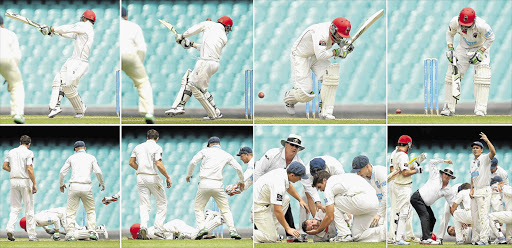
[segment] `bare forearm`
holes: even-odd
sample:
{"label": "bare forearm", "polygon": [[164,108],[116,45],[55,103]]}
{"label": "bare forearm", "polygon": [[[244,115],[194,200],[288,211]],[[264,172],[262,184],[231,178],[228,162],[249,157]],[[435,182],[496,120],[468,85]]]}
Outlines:
{"label": "bare forearm", "polygon": [[160,172],[165,178],[169,178],[169,175],[168,175],[164,166],[162,162],[161,161],[157,161],[156,163],[157,167]]}
{"label": "bare forearm", "polygon": [[130,161],[129,164],[133,169],[137,170],[138,168],[138,164],[134,161]]}
{"label": "bare forearm", "polygon": [[3,167],[3,169],[9,172],[11,171],[11,169],[9,165],[9,162],[4,162]]}
{"label": "bare forearm", "polygon": [[315,203],[312,198],[309,194],[309,193],[306,192],[306,197],[309,208],[313,217],[316,216],[316,208]]}
{"label": "bare forearm", "polygon": [[289,228],[291,228],[290,227],[285,219],[284,214],[282,210],[282,206],[278,205],[274,205],[274,213],[276,217],[279,222],[283,227],[285,230]]}
{"label": "bare forearm", "polygon": [[36,181],[34,173],[32,166],[28,166],[27,169],[28,174],[31,181],[32,181],[33,185],[36,185]]}
{"label": "bare forearm", "polygon": [[300,196],[292,184],[290,184],[288,189],[287,192],[298,201],[300,202],[302,200]]}

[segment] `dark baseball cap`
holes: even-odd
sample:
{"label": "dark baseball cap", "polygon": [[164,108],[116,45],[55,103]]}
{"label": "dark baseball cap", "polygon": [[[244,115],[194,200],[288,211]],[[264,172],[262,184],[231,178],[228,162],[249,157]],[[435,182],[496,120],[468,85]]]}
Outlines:
{"label": "dark baseball cap", "polygon": [[237,156],[241,156],[243,154],[251,154],[253,153],[251,148],[249,147],[244,147],[240,148],[240,149],[237,155]]}
{"label": "dark baseball cap", "polygon": [[126,17],[127,15],[127,9],[124,7],[122,7],[122,17]]}
{"label": "dark baseball cap", "polygon": [[483,149],[484,148],[483,144],[479,141],[476,141],[472,143],[471,146],[472,147],[475,145],[479,146]]}
{"label": "dark baseball cap", "polygon": [[85,147],[85,142],[83,141],[76,141],[74,144],[74,148],[81,147]]}
{"label": "dark baseball cap", "polygon": [[355,157],[352,162],[352,169],[351,173],[356,173],[358,172],[368,164],[370,163],[368,157],[364,155],[360,155],[356,157]]}
{"label": "dark baseball cap", "polygon": [[220,138],[215,136],[213,136],[209,138],[207,146],[208,148],[210,144],[215,143],[220,143]]}
{"label": "dark baseball cap", "polygon": [[289,173],[293,173],[297,176],[301,177],[302,179],[306,179],[310,178],[306,175],[306,170],[305,166],[301,163],[297,161],[294,161],[290,163],[287,169],[287,170]]}
{"label": "dark baseball cap", "polygon": [[496,169],[496,168],[498,165],[498,161],[496,157],[494,157],[491,161],[491,170]]}
{"label": "dark baseball cap", "polygon": [[312,176],[315,176],[317,172],[321,171],[326,169],[326,165],[325,160],[319,157],[315,158],[310,161],[310,172]]}
{"label": "dark baseball cap", "polygon": [[495,183],[502,182],[503,180],[500,176],[496,176],[492,178],[490,182],[490,185],[493,185]]}

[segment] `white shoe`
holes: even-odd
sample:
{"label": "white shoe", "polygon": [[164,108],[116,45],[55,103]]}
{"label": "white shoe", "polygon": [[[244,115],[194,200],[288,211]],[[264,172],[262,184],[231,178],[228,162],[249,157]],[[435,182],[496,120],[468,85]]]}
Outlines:
{"label": "white shoe", "polygon": [[62,108],[59,106],[57,107],[53,109],[52,108],[48,116],[49,118],[53,118],[57,115],[62,112]]}
{"label": "white shoe", "polygon": [[92,240],[97,240],[95,241],[99,240],[99,237],[97,232],[95,231],[90,231],[90,236],[88,237]]}
{"label": "white shoe", "polygon": [[352,235],[348,234],[350,235],[341,236],[337,236],[333,238],[332,238],[328,241],[333,242],[352,242],[353,240],[353,239]]}
{"label": "white shoe", "polygon": [[444,108],[440,113],[440,115],[445,116],[454,116],[455,114],[455,113],[450,111],[448,108]]}
{"label": "white shoe", "polygon": [[483,111],[477,110],[475,112],[476,117],[477,116],[485,116],[485,113]]}
{"label": "white shoe", "polygon": [[23,116],[24,115],[15,115],[14,118],[14,122],[17,124],[25,124],[25,120]]}
{"label": "white shoe", "polygon": [[179,106],[175,108],[170,108],[169,110],[165,111],[165,114],[171,117],[179,115],[181,115],[185,114],[185,108],[183,106]]}
{"label": "white shoe", "polygon": [[437,241],[435,241],[431,239],[426,239],[428,240],[421,240],[419,244],[422,245],[439,245],[439,242]]}
{"label": "white shoe", "polygon": [[406,240],[401,239],[400,241],[393,243],[396,245],[410,245],[410,242],[404,241]]}
{"label": "white shoe", "polygon": [[335,120],[335,116],[328,114],[324,115],[320,115],[320,119],[323,120]]}
{"label": "white shoe", "polygon": [[86,109],[87,111],[87,107],[84,103],[84,108],[82,113],[77,113],[74,118],[83,118],[85,115]]}
{"label": "white shoe", "polygon": [[108,237],[108,233],[105,225],[103,224],[99,226],[97,226],[98,231],[99,230],[102,230],[103,232],[104,238],[107,239],[108,239],[109,235]]}
{"label": "white shoe", "polygon": [[285,109],[288,114],[293,115],[295,114],[295,109],[293,104],[285,104]]}
{"label": "white shoe", "polygon": [[219,112],[217,116],[214,118],[207,116],[203,117],[203,120],[208,121],[222,118],[223,117],[222,113]]}

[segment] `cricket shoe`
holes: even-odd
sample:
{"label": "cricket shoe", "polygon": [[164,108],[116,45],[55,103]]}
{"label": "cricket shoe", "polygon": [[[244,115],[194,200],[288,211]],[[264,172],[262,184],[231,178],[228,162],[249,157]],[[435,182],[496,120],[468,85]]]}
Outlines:
{"label": "cricket shoe", "polygon": [[109,235],[108,237],[108,233],[105,225],[103,224],[101,225],[96,227],[97,231],[99,231],[103,233],[105,239],[108,239]]}
{"label": "cricket shoe", "polygon": [[144,227],[140,229],[138,235],[140,235],[142,240],[149,240],[148,236],[147,235],[147,228]]}
{"label": "cricket shoe", "polygon": [[146,124],[155,124],[155,117],[151,114],[146,114],[145,116],[145,120]]}
{"label": "cricket shoe", "polygon": [[208,121],[209,121],[222,118],[223,117],[222,113],[218,113],[216,117],[214,118],[207,116],[203,117],[203,120]]}
{"label": "cricket shoe", "polygon": [[335,120],[335,116],[328,114],[324,115],[320,115],[320,119],[323,120]]}
{"label": "cricket shoe", "polygon": [[440,113],[440,115],[445,116],[454,116],[455,114],[455,113],[451,111],[447,108],[444,108]]}
{"label": "cricket shoe", "polygon": [[52,235],[52,239],[55,241],[60,241],[60,234],[59,233],[55,233]]}
{"label": "cricket shoe", "polygon": [[488,242],[486,242],[479,240],[481,241],[479,241],[473,244],[476,245],[489,245]]}
{"label": "cricket shoe", "polygon": [[415,236],[412,236],[410,237],[404,238],[405,241],[410,242],[417,242],[421,241]]}
{"label": "cricket shoe", "polygon": [[29,241],[35,241],[36,242],[40,240],[36,237],[31,237],[30,236]]}
{"label": "cricket shoe", "polygon": [[48,118],[53,118],[57,115],[62,112],[62,108],[59,106],[55,108],[50,110],[50,113],[48,114]]}
{"label": "cricket shoe", "polygon": [[67,236],[65,240],[68,241],[75,241],[77,240],[73,237],[75,236]]}
{"label": "cricket shoe", "polygon": [[498,238],[494,240],[494,244],[507,244],[507,241],[505,237],[500,237],[502,238]]}
{"label": "cricket shoe", "polygon": [[303,242],[307,243],[308,241],[308,239],[307,234],[302,234],[297,238],[297,242]]}
{"label": "cricket shoe", "polygon": [[434,239],[428,239],[426,240],[422,240],[418,243],[421,245],[439,245],[439,242],[437,241],[432,240]]}
{"label": "cricket shoe", "polygon": [[185,114],[185,108],[183,106],[179,106],[175,108],[170,108],[169,110],[165,111],[165,114],[171,117],[178,116],[176,115],[181,115]]}
{"label": "cricket shoe", "polygon": [[99,238],[99,236],[97,232],[95,231],[90,231],[90,233],[89,238],[92,240],[96,240],[96,242]]}
{"label": "cricket shoe", "polygon": [[162,239],[166,239],[166,237],[164,233],[162,232],[155,232],[154,235],[159,238]]}
{"label": "cricket shoe", "polygon": [[85,115],[86,109],[87,111],[87,107],[84,103],[84,108],[82,113],[77,113],[74,118],[83,118]]}
{"label": "cricket shoe", "polygon": [[283,241],[284,240],[284,236],[280,235],[278,235],[277,241]]}
{"label": "cricket shoe", "polygon": [[337,236],[333,238],[332,238],[328,241],[333,242],[352,242],[353,240],[353,239],[352,235],[348,234],[350,235],[341,236]]}
{"label": "cricket shoe", "polygon": [[231,230],[230,232],[230,236],[232,239],[239,240],[241,239],[241,236],[238,234],[236,230]]}
{"label": "cricket shoe", "polygon": [[454,244],[459,245],[464,245],[464,241],[456,241],[456,243]]}
{"label": "cricket shoe", "polygon": [[194,239],[197,240],[199,240],[203,238],[203,236],[208,234],[208,230],[205,228],[204,228],[200,230]]}
{"label": "cricket shoe", "polygon": [[7,232],[7,236],[9,241],[15,241],[15,238],[13,233],[9,232]]}
{"label": "cricket shoe", "polygon": [[485,113],[483,111],[477,110],[475,112],[476,117],[477,116],[485,116]]}
{"label": "cricket shoe", "polygon": [[399,241],[394,243],[394,245],[411,245],[409,244],[411,243],[406,241],[402,239],[400,240]]}
{"label": "cricket shoe", "polygon": [[25,124],[25,120],[23,116],[24,115],[15,115],[14,118],[14,122],[17,124]]}
{"label": "cricket shoe", "polygon": [[295,109],[294,104],[285,104],[285,109],[287,113],[291,115],[295,115]]}

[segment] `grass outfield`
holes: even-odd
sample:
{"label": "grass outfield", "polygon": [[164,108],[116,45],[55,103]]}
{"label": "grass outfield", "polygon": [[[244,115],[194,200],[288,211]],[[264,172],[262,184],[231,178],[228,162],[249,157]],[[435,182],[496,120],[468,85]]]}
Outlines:
{"label": "grass outfield", "polygon": [[[252,124],[252,120],[248,119],[235,119],[223,118],[212,121],[205,121],[200,118],[174,118],[164,117],[160,118],[156,117],[156,124],[199,124],[203,125],[218,124]],[[122,117],[122,124],[145,124],[145,121],[143,117]]]}
{"label": "grass outfield", "polygon": [[[51,124],[49,125],[56,124],[119,124],[119,118],[116,116],[85,116],[84,118],[78,119],[73,116],[60,115],[50,119],[45,115],[25,115],[25,123],[28,124]],[[7,115],[0,115],[0,124],[15,124],[11,116]]]}
{"label": "grass outfield", "polygon": [[66,248],[70,247],[77,248],[87,247],[104,248],[120,248],[120,243],[118,239],[110,240],[104,240],[100,239],[99,241],[81,241],[69,242],[61,240],[62,241],[54,241],[51,239],[39,239],[39,242],[29,242],[27,238],[16,238],[16,241],[13,242],[9,241],[5,238],[6,239],[1,239],[0,243],[0,247],[5,248],[15,247],[32,248],[32,247],[37,248],[57,248],[61,247]]}
{"label": "grass outfield", "polygon": [[386,124],[386,119],[342,119],[330,120],[308,119],[304,118],[282,117],[256,117],[255,124],[321,124],[319,125],[328,124]]}
{"label": "grass outfield", "polygon": [[337,247],[350,248],[386,248],[386,242],[372,243],[361,243],[357,242],[337,243],[328,243],[324,242],[318,243],[312,243],[311,238],[309,243],[285,243],[287,242],[279,243],[271,243],[259,244],[255,244],[255,248],[275,248],[279,247],[288,248],[294,248],[298,247],[307,248],[311,247],[316,248],[314,247],[323,248]]}
{"label": "grass outfield", "polygon": [[[443,245],[433,247],[441,247],[443,248],[448,247],[465,248],[474,247],[474,246],[470,244],[462,245],[455,245],[455,242],[444,242]],[[420,248],[431,247],[426,245],[421,245],[418,243],[411,243],[411,245],[405,246],[392,245],[388,244],[388,248],[391,247],[397,247],[418,248]],[[493,245],[491,244],[485,247],[508,247],[510,246],[504,245]]]}
{"label": "grass outfield", "polygon": [[480,117],[473,115],[458,115],[449,117],[445,116],[428,115],[408,114],[388,114],[388,124],[512,124],[512,115],[491,115]]}
{"label": "grass outfield", "polygon": [[191,247],[199,248],[197,247],[204,248],[253,248],[253,243],[251,239],[244,239],[240,240],[226,239],[194,240],[131,240],[133,239],[128,240],[123,237],[122,244],[122,248],[145,248],[168,247],[193,248]]}

